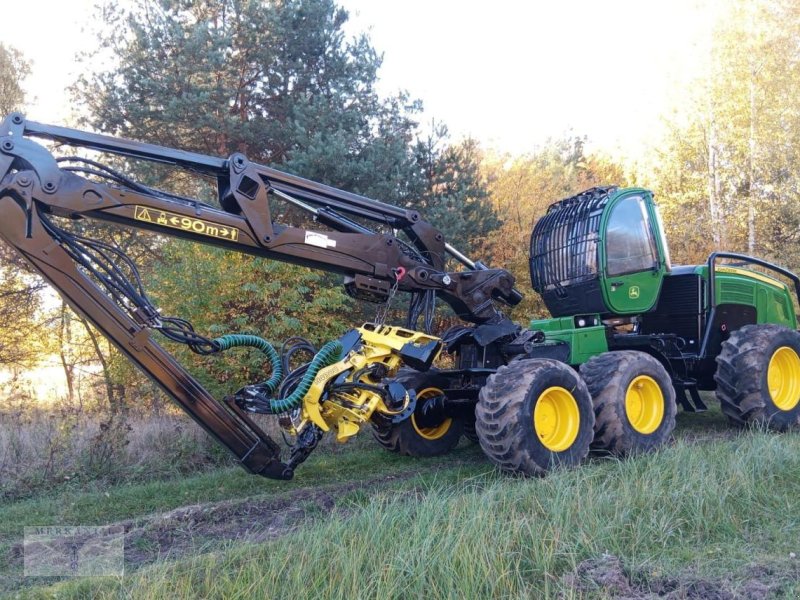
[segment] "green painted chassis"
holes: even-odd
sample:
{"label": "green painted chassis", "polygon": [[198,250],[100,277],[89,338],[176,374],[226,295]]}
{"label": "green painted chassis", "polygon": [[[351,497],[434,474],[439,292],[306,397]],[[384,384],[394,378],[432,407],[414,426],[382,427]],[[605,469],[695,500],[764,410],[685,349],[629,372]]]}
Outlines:
{"label": "green painted chassis", "polygon": [[[704,324],[702,338],[692,351],[670,343],[675,334],[669,331],[647,334],[613,332],[613,325],[604,325],[603,320],[628,317],[632,315],[579,315],[530,321],[529,329],[544,333],[541,341],[533,346],[530,356],[535,357],[538,350],[553,344],[567,345],[569,357],[564,361],[573,366],[579,366],[595,356],[610,350],[636,349],[655,355],[668,369],[677,387],[685,385],[687,376],[698,378],[700,389],[713,389],[713,371],[721,343],[731,332],[745,324],[742,320],[760,324],[771,323],[797,329],[796,307],[788,285],[769,275],[741,267],[758,266],[790,280],[794,288],[794,294],[800,306],[800,279],[792,272],[763,260],[736,253],[718,252],[710,255],[707,264],[695,266],[692,272],[701,278],[705,289],[712,292],[703,296],[702,319]],[[717,311],[723,305],[741,317],[731,329],[716,319]],[[717,266],[719,258],[739,261],[734,265]]]}

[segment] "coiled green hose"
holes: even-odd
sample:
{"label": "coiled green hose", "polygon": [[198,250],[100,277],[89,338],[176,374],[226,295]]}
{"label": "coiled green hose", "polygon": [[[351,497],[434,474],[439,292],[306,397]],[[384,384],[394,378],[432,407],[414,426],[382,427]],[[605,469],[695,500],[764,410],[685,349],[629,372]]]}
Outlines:
{"label": "coiled green hose", "polygon": [[270,394],[274,394],[278,388],[283,378],[283,370],[279,356],[275,349],[269,342],[264,339],[254,335],[236,334],[229,334],[214,339],[213,342],[218,345],[220,352],[235,347],[254,347],[266,354],[270,362],[272,370],[271,377],[265,382],[259,385],[268,389]]}
{"label": "coiled green hose", "polygon": [[342,359],[343,347],[339,341],[335,340],[325,344],[313,358],[301,380],[293,392],[285,398],[281,399],[270,399],[270,408],[273,413],[277,413],[286,412],[299,406],[305,396],[308,392],[313,382],[320,370],[337,362]]}
{"label": "coiled green hose", "polygon": [[[327,343],[315,355],[295,390],[288,397],[280,399],[269,397],[270,409],[272,413],[280,413],[289,411],[300,405],[320,370],[341,360],[344,346],[338,341],[334,340]],[[283,370],[279,356],[271,344],[262,338],[254,335],[236,334],[230,334],[213,339],[220,352],[236,347],[254,347],[266,354],[271,364],[272,373],[271,378],[258,386],[267,389],[269,395],[275,394],[283,378]]]}

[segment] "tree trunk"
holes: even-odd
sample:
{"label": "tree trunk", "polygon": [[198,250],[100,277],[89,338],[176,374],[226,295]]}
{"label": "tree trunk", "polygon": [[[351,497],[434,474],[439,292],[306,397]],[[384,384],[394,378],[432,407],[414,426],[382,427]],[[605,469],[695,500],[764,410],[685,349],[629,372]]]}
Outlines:
{"label": "tree trunk", "polygon": [[707,179],[708,201],[711,223],[711,232],[714,250],[720,250],[725,240],[724,229],[720,205],[720,183],[717,156],[717,141],[715,116],[712,101],[709,96],[708,106],[707,164]]}
{"label": "tree trunk", "polygon": [[756,215],[760,197],[757,169],[757,108],[756,104],[757,78],[760,68],[756,61],[757,54],[756,50],[758,34],[756,20],[756,7],[754,3],[748,6],[748,14],[749,20],[748,27],[753,46],[750,51],[748,60],[749,86],[749,123],[748,146],[748,213],[747,218],[748,246],[748,253],[754,255],[756,248]]}
{"label": "tree trunk", "polygon": [[74,374],[75,364],[71,362],[68,356],[68,351],[72,343],[70,317],[66,303],[62,301],[60,315],[59,340],[59,355],[61,364],[64,371],[67,387],[68,399],[71,405],[75,396],[75,381]]}
{"label": "tree trunk", "polygon": [[117,398],[115,391],[115,387],[112,380],[109,368],[108,360],[101,350],[99,338],[86,320],[81,316],[78,317],[84,327],[91,342],[96,355],[101,365],[109,407],[112,414],[124,412],[121,400]]}
{"label": "tree trunk", "polygon": [[757,147],[756,144],[756,114],[755,97],[756,93],[755,78],[756,73],[755,68],[751,65],[749,87],[750,119],[749,126],[748,155],[748,214],[747,219],[748,241],[748,253],[751,255],[755,254],[756,238],[755,224],[756,206],[758,198],[758,185],[756,179],[755,155]]}

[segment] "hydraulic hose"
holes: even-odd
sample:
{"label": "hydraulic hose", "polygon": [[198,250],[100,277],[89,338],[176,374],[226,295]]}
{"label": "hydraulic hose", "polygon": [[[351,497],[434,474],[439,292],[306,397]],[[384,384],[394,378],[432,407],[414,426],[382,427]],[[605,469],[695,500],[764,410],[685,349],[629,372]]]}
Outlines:
{"label": "hydraulic hose", "polygon": [[[326,343],[315,355],[307,367],[303,376],[292,393],[284,398],[268,398],[270,412],[274,414],[287,412],[299,406],[307,393],[320,370],[341,360],[343,352],[343,345],[337,340]],[[231,334],[215,338],[213,342],[221,352],[235,347],[254,347],[266,354],[272,366],[272,374],[269,380],[257,386],[263,388],[269,396],[274,396],[283,379],[283,368],[278,354],[270,343],[259,336],[239,334]]]}
{"label": "hydraulic hose", "polygon": [[258,385],[267,389],[269,394],[274,394],[278,388],[283,378],[283,370],[280,358],[278,354],[271,344],[264,339],[254,335],[236,334],[229,334],[214,339],[213,342],[222,351],[237,347],[252,347],[256,348],[268,356],[271,366],[271,377],[265,382]]}
{"label": "hydraulic hose", "polygon": [[289,411],[300,405],[303,399],[308,392],[313,382],[320,370],[341,360],[343,351],[343,345],[337,340],[326,343],[317,353],[309,364],[305,373],[294,391],[285,398],[276,399],[271,397],[270,402],[270,408],[272,413],[280,413]]}

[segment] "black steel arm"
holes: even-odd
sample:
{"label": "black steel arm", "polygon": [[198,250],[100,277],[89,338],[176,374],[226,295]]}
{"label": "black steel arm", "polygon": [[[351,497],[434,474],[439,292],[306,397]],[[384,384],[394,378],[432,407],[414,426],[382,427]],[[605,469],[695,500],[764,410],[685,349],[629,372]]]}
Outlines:
{"label": "black steel arm", "polygon": [[[392,287],[411,292],[434,290],[465,320],[482,324],[504,319],[495,306],[496,299],[513,306],[521,299],[510,273],[474,263],[447,245],[442,234],[413,211],[388,205],[249,162],[238,153],[226,160],[27,121],[15,113],[0,124],[0,236],[57,289],[74,310],[84,316],[252,472],[275,478],[291,478],[293,469],[280,461],[280,448],[255,425],[218,402],[150,336],[158,316],[123,305],[76,262],[75,246],[69,248],[63,231],[53,226],[50,216],[97,219],[173,235],[237,251],[345,274],[357,290],[379,297],[387,296]],[[153,190],[99,164],[89,167],[64,166],[46,149],[30,137],[50,139],[61,143],[174,166],[217,179],[219,207]],[[334,231],[320,232],[273,223],[269,202],[271,193],[311,213],[316,220]],[[346,214],[403,231],[412,243],[408,244],[391,233],[374,232]],[[444,269],[446,251],[473,270],[447,273]]]}
{"label": "black steel arm", "polygon": [[[351,288],[370,296],[385,297],[396,281],[398,271],[404,275],[397,284],[400,291],[418,292],[432,289],[450,305],[461,319],[481,324],[502,319],[496,301],[513,307],[523,296],[513,287],[514,277],[503,269],[488,269],[480,262],[474,263],[446,243],[441,232],[422,219],[417,211],[400,208],[249,162],[242,154],[234,154],[227,160],[65,128],[25,121],[21,115],[11,115],[0,127],[0,162],[10,162],[0,173],[29,170],[34,189],[40,189],[35,201],[57,215],[101,219],[217,245],[252,254],[340,273],[351,278]],[[217,179],[220,209],[189,199],[180,199],[92,181],[61,169],[50,153],[27,137],[47,138],[64,144],[172,165]],[[272,194],[311,213],[316,220],[335,231],[320,232],[273,223],[269,199]],[[376,233],[341,213],[346,213],[405,233],[412,245],[389,233]],[[445,272],[445,254],[451,254],[470,270],[459,272]]]}
{"label": "black steel arm", "polygon": [[[229,412],[159,345],[150,337],[150,330],[145,324],[137,322],[123,311],[84,273],[80,271],[65,251],[44,229],[41,220],[31,213],[32,187],[30,183],[16,189],[9,189],[4,179],[3,189],[0,193],[0,236],[9,244],[38,272],[55,287],[74,310],[85,317],[96,327],[185,410],[201,426],[239,458],[243,466],[251,472],[278,479],[289,479],[292,472],[279,461],[280,449],[270,439],[261,437]],[[24,174],[14,178],[19,185],[19,178],[26,178]]]}

